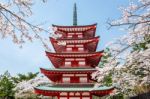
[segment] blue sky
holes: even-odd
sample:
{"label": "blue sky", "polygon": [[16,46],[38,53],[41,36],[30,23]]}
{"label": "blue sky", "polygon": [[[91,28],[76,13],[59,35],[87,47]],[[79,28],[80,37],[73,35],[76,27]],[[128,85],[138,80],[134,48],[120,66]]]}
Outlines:
{"label": "blue sky", "polygon": [[[96,34],[97,35],[101,36],[101,39],[99,43],[98,48],[97,50],[101,50],[105,48],[105,45],[109,42],[114,40],[114,39],[119,37],[125,33],[121,33],[123,32],[118,30],[120,29],[114,28],[110,30],[107,29],[108,24],[106,23],[107,19],[116,19],[120,17],[121,16],[121,12],[119,11],[118,7],[128,5],[128,0],[47,0],[47,3],[43,3],[39,0],[35,0],[37,1],[36,3],[33,7],[33,13],[34,15],[28,20],[34,24],[38,23],[45,22],[44,28],[48,28],[51,24],[64,25],[72,25],[73,11],[73,5],[76,1],[77,5],[78,17],[78,24],[81,25],[86,25],[96,23],[98,23]],[[22,49],[20,49],[17,45],[13,44],[10,38],[0,40],[0,74],[4,73],[7,69],[12,75],[14,75],[18,73],[37,72],[39,71],[39,67],[43,67],[50,68],[51,64],[47,57],[45,55],[45,50],[41,43],[37,40],[32,43],[28,42],[24,45]]]}

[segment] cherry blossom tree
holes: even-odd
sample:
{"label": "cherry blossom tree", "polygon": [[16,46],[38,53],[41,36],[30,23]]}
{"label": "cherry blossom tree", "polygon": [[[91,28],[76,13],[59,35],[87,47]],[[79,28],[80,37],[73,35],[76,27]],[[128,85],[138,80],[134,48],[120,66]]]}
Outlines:
{"label": "cherry blossom tree", "polygon": [[34,91],[34,87],[41,85],[49,85],[50,81],[48,80],[49,79],[43,76],[38,76],[30,80],[27,80],[26,82],[26,80],[19,83],[18,83],[14,89],[16,91],[15,94],[15,98],[17,99],[24,98],[28,99],[29,98],[37,98],[46,99],[46,97],[42,96],[36,95]]}
{"label": "cherry blossom tree", "polygon": [[143,89],[145,90],[141,92],[149,91],[150,87],[150,0],[140,0],[136,1],[130,1],[130,3],[128,7],[121,7],[120,9],[122,13],[122,17],[117,20],[109,20],[108,23],[110,26],[110,28],[115,27],[119,27],[128,33],[115,41],[110,43],[109,46],[112,56],[107,60],[110,62],[105,63],[103,67],[104,68],[97,68],[96,72],[92,74],[92,78],[94,79],[103,84],[104,80],[104,77],[110,74],[112,75],[112,80],[115,87],[116,85],[116,89],[114,92],[115,94],[122,93],[129,96],[137,95]]}
{"label": "cherry blossom tree", "polygon": [[[15,44],[19,44],[21,46],[27,41],[33,41],[33,39],[39,39],[43,44],[46,48],[48,48],[45,42],[45,38],[42,37],[39,32],[45,32],[49,33],[50,36],[54,35],[47,29],[45,29],[41,27],[41,24],[32,24],[32,23],[28,21],[28,17],[29,19],[33,14],[32,10],[32,6],[34,5],[36,1],[34,0],[1,0],[0,3],[0,35],[2,39],[5,38],[10,37]],[[38,1],[46,2],[46,0],[40,0]]]}

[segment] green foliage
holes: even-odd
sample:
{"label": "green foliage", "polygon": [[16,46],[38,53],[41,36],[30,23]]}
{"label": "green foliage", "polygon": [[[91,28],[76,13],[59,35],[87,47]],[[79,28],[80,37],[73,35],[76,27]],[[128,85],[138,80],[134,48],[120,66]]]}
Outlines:
{"label": "green foliage", "polygon": [[7,70],[4,74],[0,75],[0,99],[14,99],[14,96],[16,91],[14,90],[13,90],[16,86],[16,84],[20,82],[25,80],[29,80],[35,78],[39,73],[38,72],[36,73],[29,72],[29,73],[25,75],[26,74],[18,74],[17,77],[12,77],[8,71]]}
{"label": "green foliage", "polygon": [[133,51],[137,51],[146,50],[148,47],[145,45],[150,44],[150,36],[149,35],[144,37],[145,42],[140,43],[136,44],[133,45]]}
{"label": "green foliage", "polygon": [[[107,48],[104,50],[104,54],[103,57],[102,57],[100,62],[99,65],[100,68],[103,68],[104,64],[107,63],[108,63],[108,58],[110,58],[112,56],[110,52],[110,50],[111,49]],[[103,84],[107,86],[111,86],[112,84],[112,75],[110,73],[108,76],[104,77],[104,79]]]}
{"label": "green foliage", "polygon": [[112,84],[112,75],[110,74],[105,77],[104,78],[104,85],[109,86],[113,85]]}
{"label": "green foliage", "polygon": [[27,74],[18,74],[17,77],[14,77],[12,78],[15,83],[18,83],[23,81],[26,80],[26,81],[34,78],[39,74],[39,72],[35,73],[30,72]]}
{"label": "green foliage", "polygon": [[15,85],[11,78],[12,78],[8,71],[7,71],[2,75],[0,77],[0,98],[5,99],[14,99],[15,90],[14,92],[13,88],[15,87]]}
{"label": "green foliage", "polygon": [[138,51],[147,49],[145,41],[144,43],[135,44],[133,47],[133,51],[137,51],[138,49]]}
{"label": "green foliage", "polygon": [[112,56],[110,52],[110,49],[108,48],[107,47],[104,51],[104,55],[103,55],[99,64],[99,67],[103,67],[105,63],[108,63],[108,58]]}
{"label": "green foliage", "polygon": [[121,93],[118,94],[113,96],[111,96],[108,98],[106,99],[127,99],[129,98],[125,98],[125,96]]}

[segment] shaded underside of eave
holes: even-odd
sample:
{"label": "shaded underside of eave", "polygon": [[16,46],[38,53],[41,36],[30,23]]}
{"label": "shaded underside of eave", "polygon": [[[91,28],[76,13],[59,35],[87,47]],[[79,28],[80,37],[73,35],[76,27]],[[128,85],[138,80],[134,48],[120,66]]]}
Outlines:
{"label": "shaded underside of eave", "polygon": [[50,36],[50,40],[55,41],[55,42],[58,41],[64,41],[67,40],[65,41],[72,40],[70,41],[77,40],[82,40],[80,41],[89,40],[94,40],[92,41],[97,40],[101,37],[99,36],[95,36],[97,37],[87,38],[61,38],[55,39],[51,37]]}
{"label": "shaded underside of eave", "polygon": [[56,87],[51,86],[47,87],[43,86],[41,86],[33,88],[36,90],[47,91],[51,91],[49,92],[53,91],[51,92],[55,91],[60,92],[75,92],[79,91],[84,92],[95,92],[108,91],[112,90],[115,88],[113,86],[109,87],[104,86],[102,87],[95,88],[91,87],[70,87],[72,86],[68,87],[58,87],[54,86]]}
{"label": "shaded underside of eave", "polygon": [[71,26],[58,25],[52,24],[53,28],[54,27],[67,28],[71,28],[78,27],[76,28],[81,27],[85,27],[96,26],[98,24],[96,23],[88,25],[83,25]]}
{"label": "shaded underside of eave", "polygon": [[94,68],[40,68],[40,69],[48,71],[59,71],[57,72],[61,71],[65,71],[63,72],[68,71],[96,71],[96,69]]}
{"label": "shaded underside of eave", "polygon": [[[69,56],[69,55],[74,55],[74,57],[77,57],[79,54],[81,57],[91,57],[91,56],[100,55],[102,56],[102,54],[104,52],[104,50],[101,51],[98,51],[98,52],[90,52],[90,53],[54,53],[54,52],[45,51],[47,56],[53,56],[53,57],[67,57],[67,54]],[[91,55],[91,56],[86,56],[86,55]],[[59,55],[62,55],[62,56],[59,56]],[[64,55],[64,56],[63,56]],[[65,55],[66,55],[66,56]],[[70,56],[71,57],[71,56]],[[72,57],[73,57],[73,56]]]}

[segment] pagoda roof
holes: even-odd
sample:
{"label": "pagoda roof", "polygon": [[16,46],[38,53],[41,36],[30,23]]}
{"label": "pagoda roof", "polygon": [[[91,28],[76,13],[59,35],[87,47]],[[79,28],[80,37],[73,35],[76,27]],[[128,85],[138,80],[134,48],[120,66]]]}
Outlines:
{"label": "pagoda roof", "polygon": [[[50,38],[50,42],[51,41],[54,48],[56,52],[61,53],[61,52],[65,52],[66,50],[66,46],[69,44],[84,44],[85,51],[88,52],[95,52],[98,44],[99,38],[99,36],[92,38],[77,39],[58,39]],[[64,42],[65,44],[66,45],[61,45],[57,44],[60,42]],[[81,53],[84,51],[79,51],[76,53]]]}
{"label": "pagoda roof", "polygon": [[65,87],[67,86],[38,86],[40,87],[36,87],[34,88],[36,93],[39,94],[48,95],[54,93],[52,94],[57,94],[61,92],[90,92],[92,94],[100,96],[106,95],[111,93],[114,88],[113,86],[109,87],[103,86],[95,88],[93,87],[95,86],[87,87],[83,86],[79,87],[73,86]]}
{"label": "pagoda roof", "polygon": [[87,59],[85,60],[87,64],[86,68],[87,67],[94,67],[98,65],[101,58],[103,54],[103,51],[96,52],[84,53],[57,53],[47,52],[46,50],[46,55],[47,55],[49,59],[55,67],[55,68],[59,68],[64,67],[64,64],[65,58],[83,58]]}
{"label": "pagoda roof", "polygon": [[56,53],[45,51],[47,56],[50,57],[50,56],[55,57],[61,57],[59,58],[63,57],[62,58],[74,57],[78,58],[83,57],[93,57],[99,55],[97,56],[102,56],[103,55],[103,51],[96,52],[84,53]]}
{"label": "pagoda roof", "polygon": [[52,24],[53,27],[62,28],[79,28],[79,27],[83,28],[92,27],[97,25],[97,23],[93,23],[95,24],[87,25],[82,25],[70,26],[57,25]]}
{"label": "pagoda roof", "polygon": [[48,68],[50,69],[40,68],[41,72],[46,76],[52,81],[55,82],[59,82],[60,81],[63,74],[86,74],[90,75],[92,73],[96,71],[96,69],[95,68],[91,68],[87,69],[88,68],[81,68],[83,69],[79,68],[75,68],[71,69],[73,68],[67,68],[69,69],[65,68],[58,69],[50,68],[52,69]]}
{"label": "pagoda roof", "polygon": [[80,74],[85,73],[91,73],[97,70],[94,68],[40,68],[41,72],[45,74],[65,74],[63,73],[67,74],[71,74],[75,73],[79,74],[82,73]]}
{"label": "pagoda roof", "polygon": [[90,42],[97,41],[99,40],[99,36],[91,38],[67,38],[59,39],[55,39],[51,37],[50,38],[51,41],[54,42],[63,41],[67,43],[65,44],[71,44],[69,43],[74,44],[74,43],[77,44],[90,43]]}
{"label": "pagoda roof", "polygon": [[35,88],[38,89],[39,89],[47,91],[53,91],[66,92],[70,91],[73,92],[74,90],[74,92],[78,91],[82,91],[85,92],[85,91],[89,92],[96,91],[100,91],[109,90],[115,88],[113,86],[109,87],[104,86],[96,88],[93,87],[95,86],[89,87],[84,87],[86,86],[79,87],[75,86],[75,87],[71,85],[72,86],[62,88],[64,87],[62,86],[57,86],[59,87],[55,86],[40,86]]}
{"label": "pagoda roof", "polygon": [[84,34],[84,36],[85,38],[94,37],[95,35],[96,28],[97,24],[93,24],[91,25],[77,26],[64,26],[52,25],[53,27],[54,33],[57,34],[62,34],[62,37],[60,38],[66,38],[67,33],[79,33],[79,32]]}

